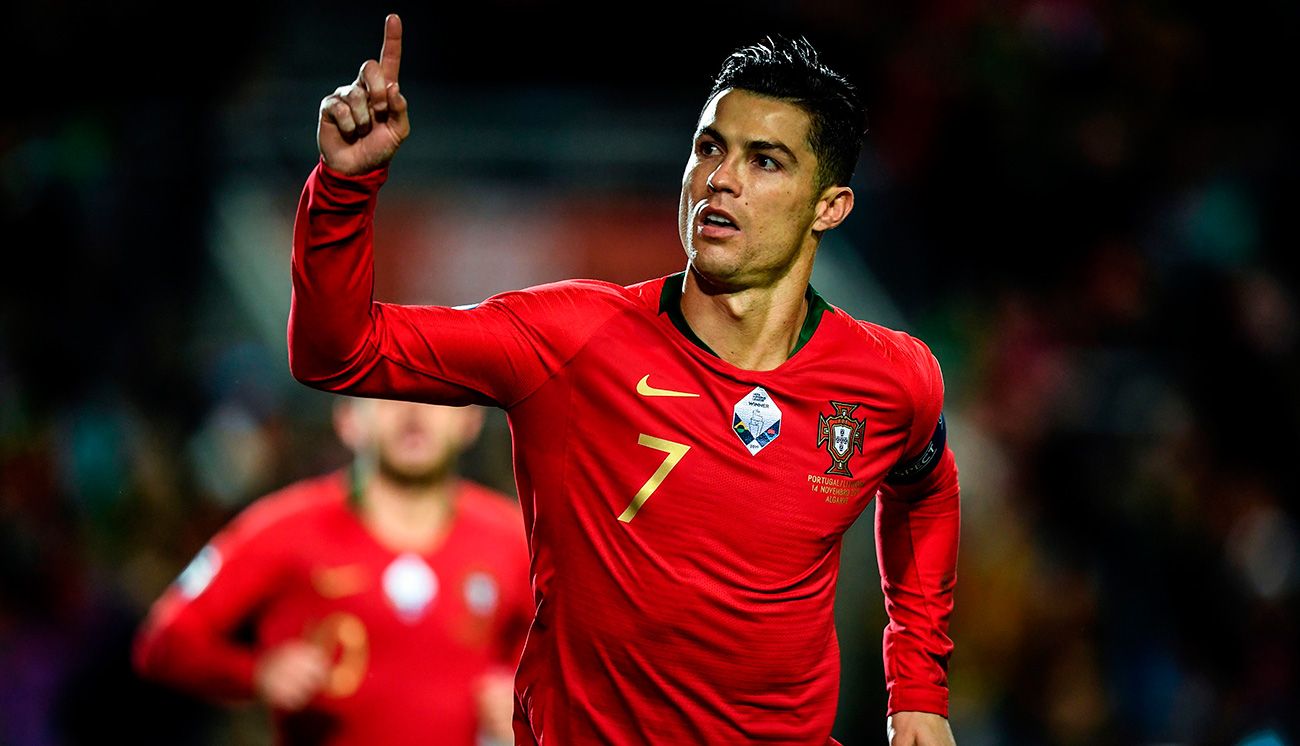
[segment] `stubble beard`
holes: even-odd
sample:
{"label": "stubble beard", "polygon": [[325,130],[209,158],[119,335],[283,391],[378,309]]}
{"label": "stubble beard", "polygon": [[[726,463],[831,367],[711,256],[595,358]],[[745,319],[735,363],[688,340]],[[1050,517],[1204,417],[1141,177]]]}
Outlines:
{"label": "stubble beard", "polygon": [[375,464],[378,474],[385,480],[407,489],[419,489],[433,487],[446,479],[452,472],[455,459],[449,455],[438,459],[423,467],[409,467],[395,464],[380,451],[376,456]]}

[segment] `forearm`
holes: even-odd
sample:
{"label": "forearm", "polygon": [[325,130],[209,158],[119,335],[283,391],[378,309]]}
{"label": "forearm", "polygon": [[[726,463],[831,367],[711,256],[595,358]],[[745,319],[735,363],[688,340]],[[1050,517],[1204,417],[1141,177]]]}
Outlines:
{"label": "forearm", "polygon": [[354,177],[339,175],[322,164],[310,175],[301,197],[294,228],[292,267],[292,297],[288,328],[289,365],[294,378],[310,386],[332,392],[456,405],[497,403],[490,390],[492,361],[488,358],[502,330],[456,309],[379,303],[373,301],[374,252],[373,229],[377,191],[388,175],[385,168]]}
{"label": "forearm", "polygon": [[354,387],[373,359],[377,345],[372,311],[373,265],[373,214],[378,190],[387,177],[386,167],[358,177],[342,177],[320,163],[306,182],[296,214],[291,265],[292,297],[288,328],[289,365],[296,379],[320,389],[340,391]]}
{"label": "forearm", "polygon": [[209,698],[223,700],[247,699],[254,696],[253,677],[256,656],[251,649],[232,643],[223,635],[182,610],[160,607],[153,612],[136,637],[133,652],[133,664],[141,676],[184,689]]}
{"label": "forearm", "polygon": [[924,481],[910,486],[885,486],[879,499],[876,518],[877,552],[889,623],[884,634],[883,648],[886,681],[889,692],[889,712],[914,711],[948,715],[947,665],[953,646],[947,630],[952,609],[960,526],[959,492],[954,457],[949,449],[935,469]]}

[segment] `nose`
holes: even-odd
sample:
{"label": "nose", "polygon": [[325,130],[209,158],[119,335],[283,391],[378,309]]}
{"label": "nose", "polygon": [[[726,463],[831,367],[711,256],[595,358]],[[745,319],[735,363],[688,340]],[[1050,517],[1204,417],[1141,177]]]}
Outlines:
{"label": "nose", "polygon": [[734,195],[738,193],[738,182],[729,159],[723,159],[709,176],[706,183],[711,193],[728,191]]}

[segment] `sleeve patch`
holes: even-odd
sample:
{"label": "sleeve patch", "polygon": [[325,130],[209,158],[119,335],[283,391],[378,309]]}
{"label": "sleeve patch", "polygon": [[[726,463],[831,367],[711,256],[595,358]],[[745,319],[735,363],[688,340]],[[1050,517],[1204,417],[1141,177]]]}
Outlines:
{"label": "sleeve patch", "polygon": [[946,444],[946,427],[944,415],[941,414],[932,437],[920,454],[906,462],[901,464],[893,469],[886,478],[886,482],[893,484],[910,484],[919,481],[931,472],[937,466]]}
{"label": "sleeve patch", "polygon": [[201,550],[181,573],[176,581],[180,594],[187,599],[192,600],[201,594],[208,586],[221,568],[222,562],[220,553],[213,545],[208,545]]}

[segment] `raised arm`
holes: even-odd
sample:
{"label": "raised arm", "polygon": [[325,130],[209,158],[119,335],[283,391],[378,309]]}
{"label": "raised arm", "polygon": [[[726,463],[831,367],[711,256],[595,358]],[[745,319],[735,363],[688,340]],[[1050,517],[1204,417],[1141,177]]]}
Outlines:
{"label": "raised arm", "polygon": [[[317,137],[320,161],[303,190],[295,220],[291,266],[293,293],[288,329],[290,370],[297,379],[319,389],[368,395],[412,398],[426,381],[413,380],[414,368],[387,365],[382,349],[387,342],[411,349],[419,345],[410,318],[390,332],[384,323],[383,310],[372,302],[373,274],[373,219],[378,190],[387,178],[388,164],[410,132],[407,104],[398,84],[402,46],[402,23],[397,15],[385,18],[384,40],[378,60],[364,61],[353,83],[340,87],[320,102]],[[427,398],[440,400],[475,399],[473,393],[454,387],[423,391]]]}
{"label": "raised arm", "polygon": [[321,159],[304,187],[295,220],[291,269],[293,293],[288,326],[289,368],[297,380],[319,389],[357,395],[445,404],[481,403],[509,407],[534,390],[581,348],[587,334],[614,311],[611,292],[578,282],[500,294],[469,309],[388,304],[373,301],[374,251],[374,213],[379,189],[387,178],[389,161],[410,131],[406,102],[396,84],[401,52],[402,26],[396,15],[387,17],[381,59],[364,62],[355,81],[326,97],[321,104],[318,132]]}

